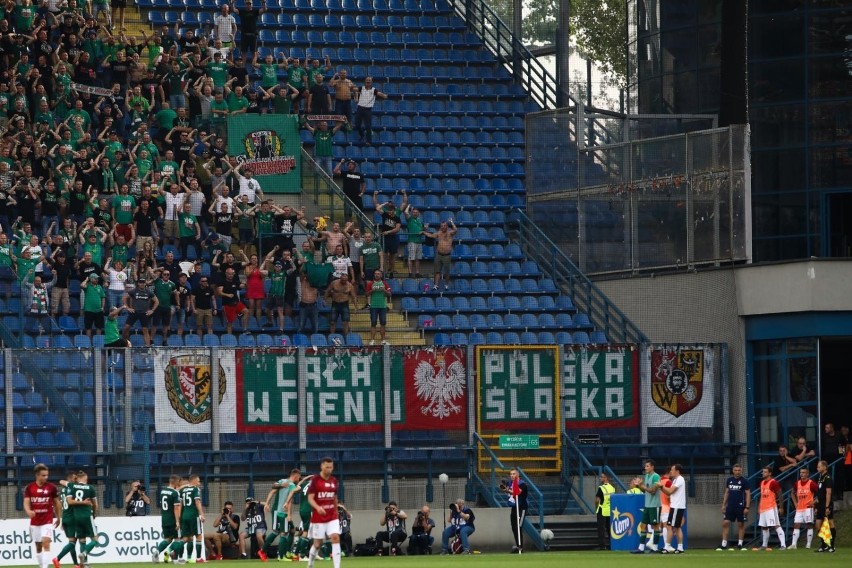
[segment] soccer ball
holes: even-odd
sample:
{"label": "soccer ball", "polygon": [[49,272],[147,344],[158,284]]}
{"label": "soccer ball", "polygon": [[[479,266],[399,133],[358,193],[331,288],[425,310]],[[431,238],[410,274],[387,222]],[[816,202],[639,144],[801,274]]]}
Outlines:
{"label": "soccer ball", "polygon": [[550,541],[554,538],[554,534],[552,530],[548,529],[545,528],[540,531],[540,535],[541,539],[545,542],[549,542]]}

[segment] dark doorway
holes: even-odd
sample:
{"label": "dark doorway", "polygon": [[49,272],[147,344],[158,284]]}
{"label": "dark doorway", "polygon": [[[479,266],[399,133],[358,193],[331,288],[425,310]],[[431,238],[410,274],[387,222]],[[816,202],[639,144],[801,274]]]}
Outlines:
{"label": "dark doorway", "polygon": [[852,193],[837,193],[828,195],[829,221],[828,225],[829,235],[828,244],[830,257],[852,257]]}
{"label": "dark doorway", "polygon": [[852,350],[852,338],[828,339],[822,338],[820,342],[820,420],[819,431],[822,432],[823,425],[827,422],[832,422],[838,430],[843,425],[852,426],[852,416],[849,403],[852,392],[852,371],[849,364],[849,355]]}

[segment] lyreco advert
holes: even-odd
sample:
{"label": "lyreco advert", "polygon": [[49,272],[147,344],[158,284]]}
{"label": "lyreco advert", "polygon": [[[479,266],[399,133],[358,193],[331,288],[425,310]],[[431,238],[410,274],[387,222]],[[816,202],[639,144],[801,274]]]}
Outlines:
{"label": "lyreco advert", "polygon": [[[161,537],[160,516],[147,516],[145,517],[104,517],[95,519],[99,545],[88,555],[92,563],[137,562],[151,562],[152,554]],[[34,548],[30,535],[28,519],[15,519],[11,520],[0,520],[0,566],[13,566],[34,562]],[[50,551],[53,556],[57,555],[68,541],[60,525],[54,532]]]}

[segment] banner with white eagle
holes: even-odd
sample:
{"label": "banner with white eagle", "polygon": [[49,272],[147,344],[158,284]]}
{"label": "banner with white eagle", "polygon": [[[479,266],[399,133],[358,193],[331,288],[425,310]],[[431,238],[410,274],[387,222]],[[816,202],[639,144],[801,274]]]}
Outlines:
{"label": "banner with white eagle", "polygon": [[211,358],[211,351],[207,349],[157,349],[155,357],[155,423],[157,433],[209,433],[213,430],[211,420],[214,408],[218,408],[217,415],[219,433],[236,433],[236,389],[234,352],[229,350],[217,350],[215,360]]}
{"label": "banner with white eagle", "polygon": [[398,429],[435,430],[447,431],[456,430],[466,430],[467,426],[468,393],[466,361],[466,351],[461,348],[434,348],[395,349],[392,358],[392,380],[402,376],[404,383],[404,417],[395,425]]}
{"label": "banner with white eagle", "polygon": [[643,427],[712,427],[714,423],[714,411],[719,369],[715,351],[711,346],[689,345],[651,345],[644,350],[641,365],[642,385],[641,389],[642,409]]}

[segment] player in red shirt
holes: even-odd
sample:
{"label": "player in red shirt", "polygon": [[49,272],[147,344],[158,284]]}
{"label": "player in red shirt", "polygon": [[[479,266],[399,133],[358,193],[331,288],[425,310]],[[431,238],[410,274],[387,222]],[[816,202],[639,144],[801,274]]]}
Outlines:
{"label": "player in red shirt", "polygon": [[61,506],[57,487],[48,481],[49,471],[47,466],[41,463],[36,465],[34,469],[35,481],[27,485],[24,492],[24,509],[30,520],[30,534],[36,548],[36,558],[40,568],[47,568],[51,565],[52,559],[49,552],[54,528],[59,526],[61,517]]}
{"label": "player in red shirt", "polygon": [[318,552],[325,538],[329,538],[332,544],[332,556],[334,568],[340,568],[341,551],[340,538],[340,526],[338,512],[338,482],[332,475],[334,463],[331,457],[322,458],[320,473],[312,478],[307,494],[307,499],[313,510],[311,515],[310,538],[314,539],[309,554],[308,568],[312,568]]}

